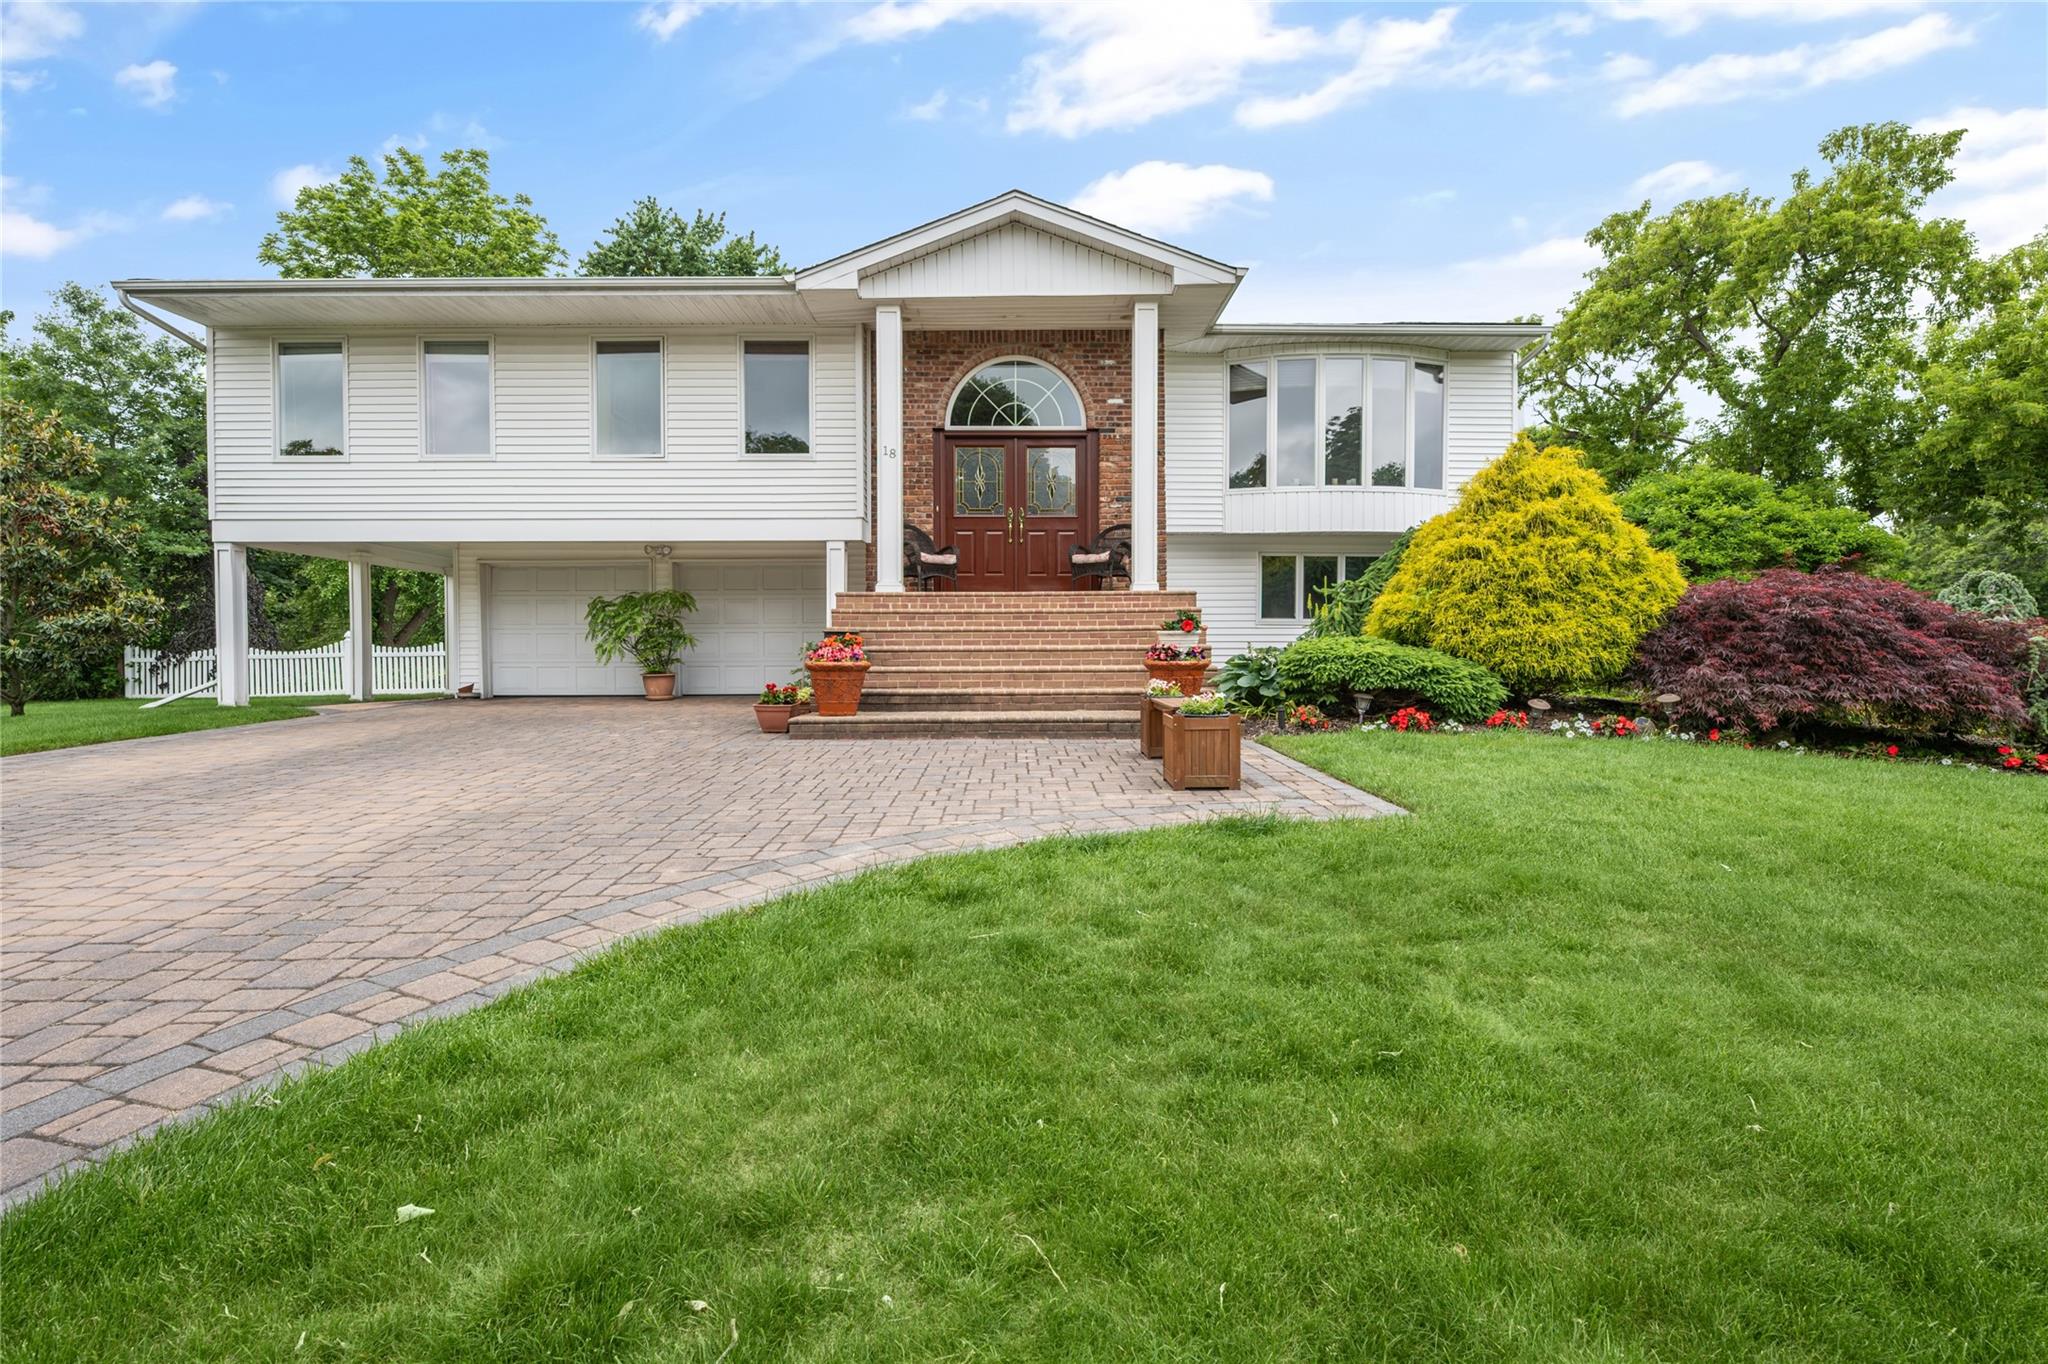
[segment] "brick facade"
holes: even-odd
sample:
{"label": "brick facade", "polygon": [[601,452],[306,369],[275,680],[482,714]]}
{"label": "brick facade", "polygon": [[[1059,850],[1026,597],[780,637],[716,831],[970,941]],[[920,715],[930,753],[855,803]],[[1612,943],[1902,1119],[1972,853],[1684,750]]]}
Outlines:
{"label": "brick facade", "polygon": [[[933,460],[934,432],[945,424],[947,406],[959,384],[978,368],[995,359],[1015,356],[1040,360],[1067,376],[1078,390],[1088,426],[1098,432],[1097,528],[1131,522],[1131,334],[1126,328],[1044,330],[905,330],[903,345],[904,520],[931,532],[934,519]],[[1162,585],[1165,581],[1164,504],[1164,366],[1162,354],[1159,405],[1161,436],[1157,552]],[[876,556],[869,546],[867,584],[875,582]]]}

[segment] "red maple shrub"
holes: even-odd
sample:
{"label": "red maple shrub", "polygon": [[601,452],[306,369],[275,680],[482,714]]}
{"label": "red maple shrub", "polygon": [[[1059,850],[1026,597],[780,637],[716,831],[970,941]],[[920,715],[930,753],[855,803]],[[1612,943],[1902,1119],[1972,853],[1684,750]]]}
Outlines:
{"label": "red maple shrub", "polygon": [[1917,732],[2013,731],[2028,724],[2018,682],[2028,642],[2027,626],[1957,611],[1902,584],[1843,571],[1774,569],[1749,580],[1718,580],[1692,586],[1639,648],[1633,675],[1652,692],[1677,694],[1676,712],[1699,723],[1739,726],[1758,732],[1788,725],[1833,724]]}

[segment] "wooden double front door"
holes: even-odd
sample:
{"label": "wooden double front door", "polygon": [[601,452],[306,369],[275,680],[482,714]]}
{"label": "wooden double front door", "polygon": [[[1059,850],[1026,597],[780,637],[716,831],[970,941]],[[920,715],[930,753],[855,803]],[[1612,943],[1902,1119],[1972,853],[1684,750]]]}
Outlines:
{"label": "wooden double front door", "polygon": [[1070,590],[1075,586],[1068,555],[1095,535],[1096,441],[1093,431],[990,436],[937,433],[934,453],[935,539],[956,546],[960,556],[957,588],[972,591]]}

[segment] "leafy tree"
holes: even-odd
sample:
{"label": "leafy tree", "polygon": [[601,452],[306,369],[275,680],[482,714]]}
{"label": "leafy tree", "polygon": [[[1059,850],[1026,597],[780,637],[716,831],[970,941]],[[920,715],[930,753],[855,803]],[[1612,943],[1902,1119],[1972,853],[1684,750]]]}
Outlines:
{"label": "leafy tree", "polygon": [[1885,505],[1907,520],[1988,530],[2016,550],[2025,540],[2027,529],[2048,526],[2048,287],[2048,233],[1975,270],[1968,305],[1931,326],[1917,373],[1917,443],[1894,458],[1882,488]]}
{"label": "leafy tree", "polygon": [[125,518],[125,505],[102,493],[78,489],[98,479],[97,461],[90,446],[54,414],[41,414],[12,399],[0,400],[4,442],[0,448],[0,528],[0,696],[13,716],[24,715],[27,702],[76,669],[80,659],[133,638],[151,627],[163,607],[159,598],[131,587],[119,571],[140,530]]}
{"label": "leafy tree", "polygon": [[2002,571],[2016,577],[2037,601],[2048,600],[2048,520],[2019,524],[2002,523],[1994,509],[1979,514],[1963,513],[1950,526],[1923,521],[1903,523],[1899,534],[1907,549],[1902,578],[1924,591],[1937,592],[1972,571]]}
{"label": "leafy tree", "polygon": [[1854,725],[1890,730],[1942,732],[2011,732],[2029,723],[2019,687],[2029,642],[2026,625],[1955,610],[1905,585],[1841,571],[1801,572],[1778,568],[1750,580],[1723,580],[1694,586],[1641,646],[1635,676],[1649,688],[1678,695],[1677,713],[1703,723],[1737,725],[1759,732],[1790,724]]}
{"label": "leafy tree", "polygon": [[257,257],[287,278],[544,276],[566,259],[557,239],[524,193],[507,199],[491,190],[489,154],[481,149],[454,149],[440,155],[443,170],[434,173],[419,154],[401,147],[385,155],[383,181],[364,157],[352,157],[338,181],[302,188],[292,207],[278,214],[278,229],[264,236]]}
{"label": "leafy tree", "polygon": [[[320,558],[295,558],[288,579],[276,593],[280,636],[285,648],[306,648],[332,641],[346,632],[349,622],[347,562]],[[444,637],[444,579],[437,574],[378,566],[372,569],[371,617],[375,644],[400,647],[441,642]]]}
{"label": "leafy tree", "polygon": [[136,319],[96,291],[70,282],[53,292],[51,308],[37,317],[26,342],[6,338],[10,314],[0,316],[0,394],[39,412],[55,413],[96,451],[95,473],[77,488],[123,500],[141,528],[120,568],[131,584],[164,600],[174,616],[190,607],[208,573],[204,364],[199,352],[166,338],[147,338]]}
{"label": "leafy tree", "polygon": [[1616,677],[1630,663],[1636,643],[1680,596],[1685,586],[1673,555],[1653,547],[1644,531],[1626,520],[1578,450],[1538,447],[1520,438],[1467,484],[1456,507],[1417,528],[1398,569],[1377,598],[1366,625],[1370,634],[1447,653],[1487,667],[1519,691],[1598,684]]}
{"label": "leafy tree", "polygon": [[[1971,238],[1960,222],[1922,217],[1927,198],[1952,180],[1950,164],[1963,133],[1915,134],[1899,123],[1845,127],[1821,141],[1827,174],[1795,173],[1790,194],[1776,202],[1745,192],[1696,199],[1654,218],[1648,204],[1609,216],[1586,237],[1603,257],[1523,376],[1557,437],[1587,451],[1588,462],[1618,489],[1647,473],[1701,461],[1764,476],[1782,487],[1842,477],[1858,506],[1879,511],[1884,476],[1919,435],[1899,382],[1919,326],[1951,305],[1972,261]],[[1684,399],[1690,390],[1718,410],[1688,422]]]}
{"label": "leafy tree", "polygon": [[754,234],[728,234],[724,214],[713,215],[700,210],[688,222],[650,196],[636,201],[630,213],[616,221],[584,256],[578,268],[580,275],[612,277],[745,276],[779,275],[787,270],[774,247],[759,243]]}
{"label": "leafy tree", "polygon": [[1727,577],[1748,577],[1771,568],[1789,566],[1805,570],[1853,559],[1857,568],[1883,570],[1896,564],[1902,556],[1900,541],[1856,509],[1828,504],[1808,488],[1781,491],[1761,476],[1702,466],[1676,473],[1655,473],[1636,482],[1618,500],[1624,516],[1647,531],[1653,545],[1674,553],[1687,580],[1695,582]]}

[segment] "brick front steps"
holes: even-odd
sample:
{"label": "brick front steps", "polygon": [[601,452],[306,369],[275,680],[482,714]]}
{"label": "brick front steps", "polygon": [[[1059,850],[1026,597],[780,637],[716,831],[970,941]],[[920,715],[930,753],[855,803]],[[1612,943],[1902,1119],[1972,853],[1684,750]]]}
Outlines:
{"label": "brick front steps", "polygon": [[796,716],[789,730],[791,738],[928,737],[1136,737],[1138,703],[1145,687],[1144,650],[1155,641],[1159,621],[1196,601],[1192,593],[936,593],[842,594],[833,613],[833,629],[861,633],[873,666],[868,674],[859,716],[850,717]]}

